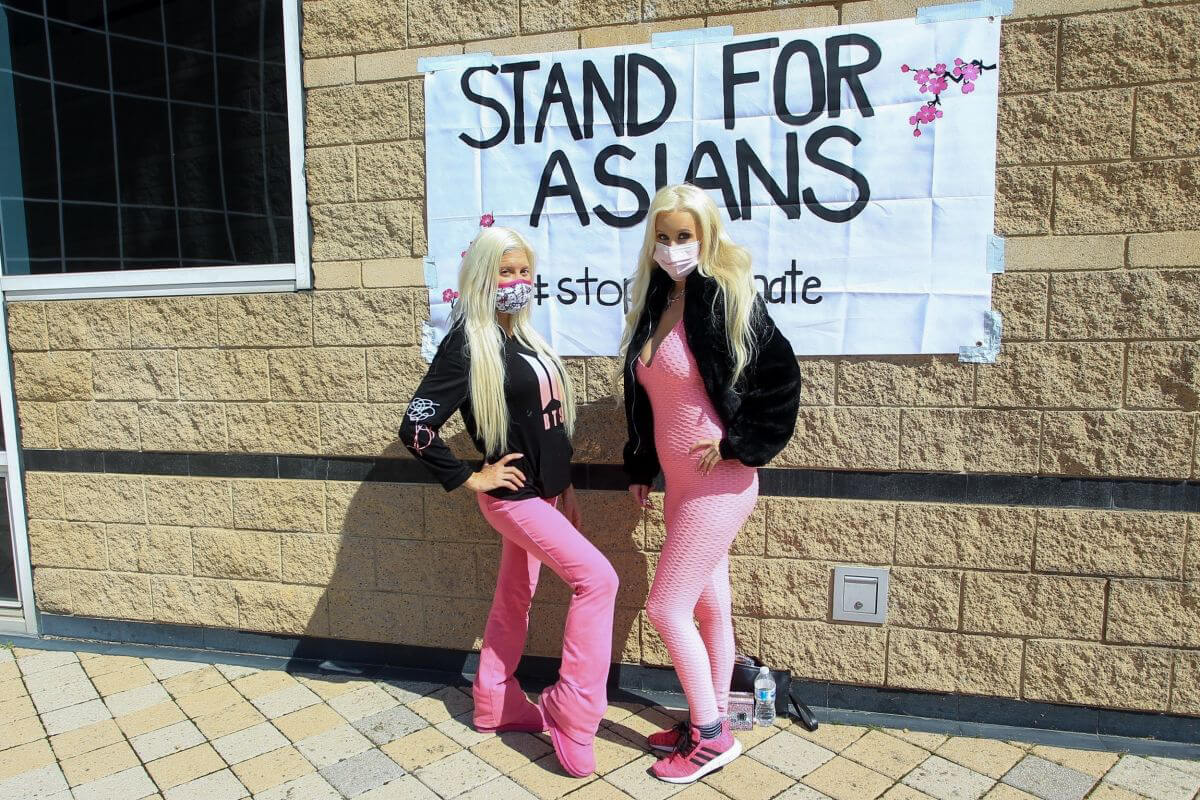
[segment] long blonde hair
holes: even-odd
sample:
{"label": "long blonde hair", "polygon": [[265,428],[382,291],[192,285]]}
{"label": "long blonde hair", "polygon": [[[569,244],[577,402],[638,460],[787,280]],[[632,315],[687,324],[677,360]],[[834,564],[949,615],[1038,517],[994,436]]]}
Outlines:
{"label": "long blonde hair", "polygon": [[[470,397],[477,428],[489,456],[500,453],[506,445],[509,417],[505,397],[505,367],[502,353],[504,333],[496,319],[496,302],[499,265],[505,253],[518,250],[525,252],[532,272],[535,265],[535,253],[527,241],[516,230],[495,226],[481,230],[463,256],[458,278],[459,297],[451,314],[451,326],[463,324],[470,361]],[[575,410],[573,388],[560,359],[534,327],[531,320],[532,302],[511,316],[512,335],[520,342],[540,355],[557,370],[562,392],[563,419],[568,436],[573,433]]]}
{"label": "long blonde hair", "polygon": [[732,241],[726,233],[718,207],[704,191],[690,184],[678,184],[664,187],[655,194],[648,211],[644,241],[639,255],[636,274],[630,290],[631,304],[627,313],[621,351],[627,353],[644,310],[653,274],[659,267],[653,259],[656,241],[655,225],[659,214],[685,211],[690,212],[697,224],[700,247],[698,272],[715,280],[719,290],[713,302],[724,304],[725,331],[728,349],[734,359],[731,387],[735,385],[746,367],[754,357],[756,346],[753,328],[756,295],[749,251]]}

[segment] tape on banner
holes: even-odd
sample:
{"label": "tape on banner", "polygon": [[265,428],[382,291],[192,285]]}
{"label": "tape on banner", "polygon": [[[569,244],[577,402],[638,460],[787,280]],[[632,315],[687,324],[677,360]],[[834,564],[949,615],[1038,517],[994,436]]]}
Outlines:
{"label": "tape on banner", "polygon": [[436,341],[436,329],[427,321],[422,321],[422,328],[420,350],[422,356],[427,363],[432,363],[438,348],[438,344]]}
{"label": "tape on banner", "polygon": [[972,2],[968,2],[922,7],[917,9],[916,18],[917,23],[933,23],[946,21],[987,17],[995,17],[1011,15],[1013,11],[1013,0],[976,0]]}
{"label": "tape on banner", "polygon": [[986,264],[988,272],[994,274],[1003,273],[1005,269],[1005,241],[1003,237],[994,235],[990,235],[987,242]]}
{"label": "tape on banner", "polygon": [[984,311],[984,321],[985,335],[983,340],[980,344],[972,346],[960,346],[959,353],[959,362],[964,363],[995,363],[1000,351],[1003,328],[1003,321],[1000,312],[993,310]]}
{"label": "tape on banner", "polygon": [[[420,352],[427,363],[431,363],[437,351],[439,342],[436,329],[426,319],[422,324]],[[423,269],[425,284],[428,289],[435,289],[438,284],[438,272],[436,263],[431,257],[425,257],[423,261]]]}
{"label": "tape on banner", "polygon": [[657,48],[682,46],[708,43],[723,42],[733,38],[734,30],[732,25],[653,33],[651,40],[652,47]]}
{"label": "tape on banner", "polygon": [[477,53],[457,54],[442,56],[428,56],[417,58],[417,71],[423,73],[430,73],[444,70],[476,66],[485,66],[491,64],[494,59],[491,52],[481,52]]}

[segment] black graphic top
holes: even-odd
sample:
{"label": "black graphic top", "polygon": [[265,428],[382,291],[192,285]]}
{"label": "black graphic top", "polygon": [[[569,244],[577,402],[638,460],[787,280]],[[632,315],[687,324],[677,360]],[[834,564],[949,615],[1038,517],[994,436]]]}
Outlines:
{"label": "black graphic top", "polygon": [[557,496],[570,485],[570,462],[573,450],[564,427],[559,376],[554,366],[512,337],[504,337],[505,397],[510,420],[504,450],[488,454],[478,433],[470,399],[469,378],[470,357],[466,347],[466,336],[460,324],[454,327],[441,344],[431,366],[411,400],[400,428],[400,440],[433,474],[449,492],[464,483],[475,470],[455,456],[439,434],[439,429],[458,409],[477,449],[491,462],[508,453],[521,453],[524,457],[508,462],[525,474],[525,485],[516,491],[503,487],[487,492],[494,497],[508,500]]}

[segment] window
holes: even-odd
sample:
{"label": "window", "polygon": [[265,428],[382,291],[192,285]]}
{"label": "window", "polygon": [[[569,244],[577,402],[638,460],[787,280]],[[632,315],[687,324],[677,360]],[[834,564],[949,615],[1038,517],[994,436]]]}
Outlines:
{"label": "window", "polygon": [[19,600],[18,583],[12,532],[9,520],[7,477],[0,477],[0,605],[18,604]]}
{"label": "window", "polygon": [[309,287],[307,217],[304,201],[297,0],[0,0],[0,283],[8,297],[72,297],[294,289]]}

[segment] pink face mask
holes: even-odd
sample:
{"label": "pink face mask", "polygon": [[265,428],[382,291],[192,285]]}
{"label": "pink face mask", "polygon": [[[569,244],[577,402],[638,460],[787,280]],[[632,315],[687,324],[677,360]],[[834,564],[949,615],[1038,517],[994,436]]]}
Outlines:
{"label": "pink face mask", "polygon": [[532,296],[532,284],[529,280],[518,279],[498,284],[496,299],[496,310],[502,313],[512,314],[518,312],[528,304]]}
{"label": "pink face mask", "polygon": [[660,242],[655,244],[654,261],[675,280],[681,280],[698,266],[698,258],[700,247],[700,242],[694,241],[683,245],[670,246]]}

